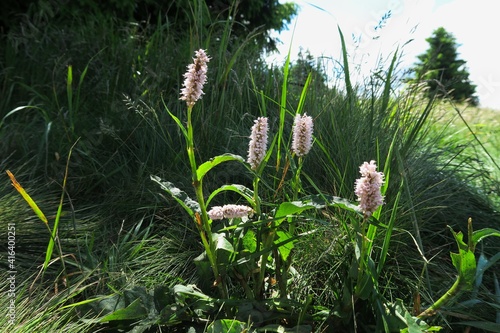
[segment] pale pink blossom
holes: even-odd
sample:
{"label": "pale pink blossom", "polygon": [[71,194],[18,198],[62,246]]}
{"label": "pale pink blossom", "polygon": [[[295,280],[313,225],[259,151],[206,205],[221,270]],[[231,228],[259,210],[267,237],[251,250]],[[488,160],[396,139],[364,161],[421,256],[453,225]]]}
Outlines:
{"label": "pale pink blossom", "polygon": [[267,148],[268,132],[268,118],[264,117],[260,117],[254,121],[254,124],[251,130],[250,142],[249,143],[248,157],[247,161],[250,165],[252,170],[256,170],[264,158],[266,153]]}
{"label": "pale pink blossom", "polygon": [[185,80],[183,84],[184,88],[181,89],[181,98],[179,99],[186,101],[188,107],[192,107],[201,97],[204,94],[202,89],[207,79],[207,64],[210,59],[206,54],[204,50],[202,49],[195,52],[196,57],[193,59],[193,63],[187,66],[187,71],[184,75]]}
{"label": "pale pink blossom", "polygon": [[381,187],[384,182],[384,174],[381,172],[377,172],[377,166],[373,159],[370,163],[364,162],[360,167],[360,173],[362,177],[356,180],[355,187],[355,193],[358,198],[360,208],[366,217],[370,217],[379,206],[383,204],[384,198],[381,193]]}
{"label": "pale pink blossom", "polygon": [[312,136],[313,132],[313,118],[305,114],[302,116],[298,113],[295,118],[293,128],[292,151],[299,157],[306,155],[310,150],[312,146],[313,138]]}
{"label": "pale pink blossom", "polygon": [[220,206],[214,206],[211,210],[207,212],[207,213],[211,220],[220,220],[224,218],[223,208]]}
{"label": "pale pink blossom", "polygon": [[215,206],[209,211],[207,213],[212,220],[219,220],[225,218],[229,219],[247,217],[253,213],[253,208],[243,205],[228,204],[223,206]]}

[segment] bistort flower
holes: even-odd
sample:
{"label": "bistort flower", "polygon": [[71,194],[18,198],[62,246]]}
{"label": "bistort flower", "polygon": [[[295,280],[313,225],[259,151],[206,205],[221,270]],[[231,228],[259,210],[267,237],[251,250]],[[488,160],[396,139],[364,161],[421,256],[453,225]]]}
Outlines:
{"label": "bistort flower", "polygon": [[381,204],[382,206],[384,198],[381,194],[381,187],[384,182],[384,174],[381,172],[377,172],[377,166],[373,160],[370,163],[364,162],[360,167],[361,178],[357,179],[355,183],[355,193],[358,198],[360,208],[366,217],[370,217]]}
{"label": "bistort flower", "polygon": [[214,206],[211,210],[207,212],[208,215],[211,220],[220,220],[224,218],[223,208],[220,206]]}
{"label": "bistort flower", "polygon": [[195,52],[196,57],[193,59],[193,63],[187,66],[187,71],[184,75],[185,80],[183,84],[184,88],[181,89],[181,98],[179,99],[186,101],[188,107],[192,107],[201,97],[204,94],[202,90],[207,78],[207,64],[210,59],[206,54],[204,50],[202,49]]}
{"label": "bistort flower", "polygon": [[260,117],[255,121],[251,131],[250,141],[249,144],[248,157],[247,161],[250,165],[252,170],[256,170],[264,158],[267,150],[268,130],[268,118],[264,117]]}
{"label": "bistort flower", "polygon": [[225,218],[231,219],[234,218],[239,218],[246,217],[253,213],[253,209],[250,207],[242,205],[229,204],[222,206],[215,206],[209,211],[207,213],[212,220],[219,220]]}
{"label": "bistort flower", "polygon": [[305,114],[302,116],[298,113],[295,118],[293,128],[292,151],[299,157],[306,155],[311,149],[313,140],[312,136],[313,132],[313,118]]}

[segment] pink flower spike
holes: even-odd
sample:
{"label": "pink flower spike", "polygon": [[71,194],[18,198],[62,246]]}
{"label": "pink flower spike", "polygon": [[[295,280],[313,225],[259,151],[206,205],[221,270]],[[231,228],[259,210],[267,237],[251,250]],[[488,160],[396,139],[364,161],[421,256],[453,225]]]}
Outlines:
{"label": "pink flower spike", "polygon": [[253,127],[252,127],[249,145],[248,156],[247,162],[250,164],[252,170],[256,170],[264,158],[267,150],[268,130],[268,118],[264,117],[259,117],[254,123]]}
{"label": "pink flower spike", "polygon": [[355,183],[355,193],[357,196],[360,203],[359,206],[365,216],[366,217],[370,217],[377,208],[384,203],[384,198],[381,194],[381,187],[384,182],[384,174],[381,172],[377,172],[377,167],[373,159],[370,163],[364,162],[360,167],[361,178],[357,179]]}
{"label": "pink flower spike", "polygon": [[211,210],[207,212],[208,216],[213,220],[220,220],[224,218],[230,219],[235,218],[240,218],[247,217],[253,213],[253,209],[247,206],[241,205],[228,204],[223,206],[214,206]]}
{"label": "pink flower spike", "polygon": [[253,209],[250,207],[242,205],[238,205],[231,204],[227,205],[224,205],[222,208],[224,213],[224,217],[229,219],[247,217],[253,213]]}
{"label": "pink flower spike", "polygon": [[188,107],[192,107],[201,97],[204,94],[202,89],[207,79],[207,64],[210,60],[203,49],[201,49],[195,52],[196,57],[193,59],[193,63],[187,66],[187,71],[184,75],[185,80],[183,84],[184,88],[181,89],[181,95],[180,99],[186,101]]}
{"label": "pink flower spike", "polygon": [[224,218],[223,208],[220,206],[213,206],[211,210],[207,212],[208,215],[211,220],[220,220]]}
{"label": "pink flower spike", "polygon": [[299,157],[305,156],[310,150],[312,146],[313,136],[312,138],[313,130],[313,118],[305,114],[302,116],[298,113],[295,118],[293,128],[292,151]]}

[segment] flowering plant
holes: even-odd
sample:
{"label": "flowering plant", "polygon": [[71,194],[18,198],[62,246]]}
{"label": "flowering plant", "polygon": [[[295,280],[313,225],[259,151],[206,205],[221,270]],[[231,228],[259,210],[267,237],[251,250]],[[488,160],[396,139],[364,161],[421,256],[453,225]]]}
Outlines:
{"label": "flowering plant", "polygon": [[[237,290],[243,291],[246,299],[260,300],[269,297],[289,298],[288,288],[290,284],[294,243],[305,234],[297,233],[296,226],[298,222],[310,220],[307,212],[335,206],[353,213],[362,222],[353,222],[355,232],[351,238],[361,254],[355,258],[355,265],[359,268],[352,278],[357,281],[356,297],[364,295],[366,282],[373,273],[369,271],[374,230],[366,222],[379,216],[375,212],[382,203],[383,196],[381,191],[385,191],[384,174],[376,171],[376,162],[364,163],[360,169],[362,177],[357,180],[355,192],[359,196],[360,206],[356,205],[345,199],[326,194],[302,195],[301,172],[305,158],[314,146],[313,117],[301,112],[302,102],[295,114],[292,128],[290,153],[285,155],[285,165],[282,170],[283,180],[290,169],[292,173],[290,201],[262,203],[264,198],[260,194],[259,185],[275,146],[278,147],[278,162],[286,108],[281,108],[279,134],[273,137],[272,143],[269,147],[269,122],[267,117],[259,117],[255,120],[250,132],[247,158],[228,153],[214,157],[199,165],[194,155],[195,147],[191,115],[198,100],[202,97],[204,85],[207,80],[207,64],[210,59],[204,50],[197,50],[193,63],[188,66],[180,98],[187,104],[187,125],[167,110],[184,135],[191,169],[191,178],[196,200],[191,199],[187,193],[155,176],[151,177],[180,204],[192,219],[199,233],[204,252],[196,261],[202,279],[212,281],[211,285],[216,286],[222,299],[232,298],[236,289],[230,286],[240,285]],[[220,164],[230,162],[242,163],[253,176],[253,189],[237,184],[223,185],[208,195],[204,194],[203,180],[205,175]],[[227,191],[236,192],[246,204],[228,203],[221,206],[211,205],[212,200],[218,195]]]}

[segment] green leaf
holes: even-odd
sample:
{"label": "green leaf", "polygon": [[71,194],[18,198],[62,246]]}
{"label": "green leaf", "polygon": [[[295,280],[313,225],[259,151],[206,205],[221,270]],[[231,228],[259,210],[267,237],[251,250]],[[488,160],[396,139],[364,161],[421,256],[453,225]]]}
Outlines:
{"label": "green leaf", "polygon": [[343,34],[339,26],[338,27],[338,31],[340,36],[342,49],[343,61],[343,70],[345,82],[346,91],[349,103],[348,105],[349,111],[353,111],[354,104],[355,92],[354,92],[350,78],[350,74],[348,57],[347,50]]}
{"label": "green leaf", "polygon": [[365,272],[365,273],[358,277],[357,285],[356,286],[355,295],[361,299],[365,300],[369,298],[375,291],[375,288],[373,279],[371,275],[367,272]]}
{"label": "green leaf", "polygon": [[232,245],[226,238],[224,234],[212,233],[212,238],[213,236],[216,246],[216,250],[224,250],[233,253],[234,251],[234,249]]}
{"label": "green leaf", "polygon": [[281,203],[276,212],[274,216],[276,220],[276,226],[280,225],[283,220],[288,217],[291,217],[292,215],[300,213],[305,210],[316,208],[316,207],[307,203],[296,201],[294,202],[285,202]]}
{"label": "green leaf", "polygon": [[493,236],[500,237],[500,231],[492,228],[484,228],[486,229],[482,229],[474,231],[472,237],[474,245],[475,245],[485,238],[488,237]]}
{"label": "green leaf", "polygon": [[[292,236],[291,234],[285,231],[277,231],[278,240],[275,240],[275,244],[286,242],[285,244],[279,247],[278,246],[278,250],[284,262],[285,261],[286,261],[291,252],[294,247],[293,241],[291,240]],[[285,241],[290,240],[289,243]]]}
{"label": "green leaf", "polygon": [[340,197],[328,195],[324,195],[320,194],[321,195],[312,195],[302,198],[302,202],[315,206],[315,208],[319,209],[327,207],[338,207],[347,210],[355,212],[359,212],[358,206],[352,203],[346,199]]}
{"label": "green leaf", "polygon": [[161,186],[161,188],[168,192],[185,210],[190,216],[194,216],[194,212],[200,212],[201,210],[199,204],[188,196],[185,192],[179,189],[173,184],[167,181],[162,181],[158,176],[151,175],[150,178]]}
{"label": "green leaf", "polygon": [[182,305],[186,304],[189,298],[193,297],[200,300],[209,301],[211,300],[211,298],[200,291],[198,289],[195,285],[182,285],[178,284],[173,287],[172,290],[175,297],[176,302]]}
{"label": "green leaf", "polygon": [[208,198],[206,202],[207,207],[208,206],[211,200],[218,194],[225,191],[232,191],[238,193],[250,203],[250,205],[255,206],[253,199],[254,192],[250,189],[242,185],[236,184],[232,184],[230,185],[224,185],[217,189],[212,192]]}
{"label": "green leaf", "polygon": [[187,130],[178,117],[177,117],[172,113],[170,111],[166,105],[165,102],[162,96],[162,102],[166,110],[172,118],[176,123],[181,130],[183,134],[186,139],[188,138],[188,135]]}
{"label": "green leaf", "polygon": [[248,230],[244,235],[242,240],[243,246],[244,249],[252,253],[253,252],[256,250],[257,246],[256,237],[255,233],[251,230]]}
{"label": "green leaf", "polygon": [[231,161],[245,162],[242,156],[226,153],[228,154],[219,155],[200,165],[197,170],[197,176],[198,180],[202,180],[205,174],[213,168],[218,165],[224,162]]}
{"label": "green leaf", "polygon": [[107,315],[100,319],[100,322],[106,322],[118,320],[129,320],[143,318],[147,316],[147,311],[144,307],[140,299],[135,299],[130,305],[125,308],[120,309],[112,313]]}
{"label": "green leaf", "polygon": [[456,233],[449,225],[448,227],[452,233],[457,243],[459,249],[465,251],[467,251],[469,248],[467,244],[463,241],[463,236],[462,232],[460,232]]}
{"label": "green leaf", "polygon": [[457,271],[465,289],[472,290],[476,276],[476,259],[473,251],[468,247],[470,246],[463,241],[463,235],[461,232],[455,233],[451,227],[449,227],[457,243],[459,249],[459,253],[450,253],[453,264]]}
{"label": "green leaf", "polygon": [[474,253],[470,251],[464,251],[460,250],[460,253],[451,253],[452,262],[458,273],[461,279],[462,283],[466,290],[472,290],[474,283],[476,275],[476,261]]}
{"label": "green leaf", "polygon": [[240,333],[244,331],[247,327],[246,323],[237,320],[231,319],[221,319],[215,321],[211,323],[207,329],[206,333]]}

